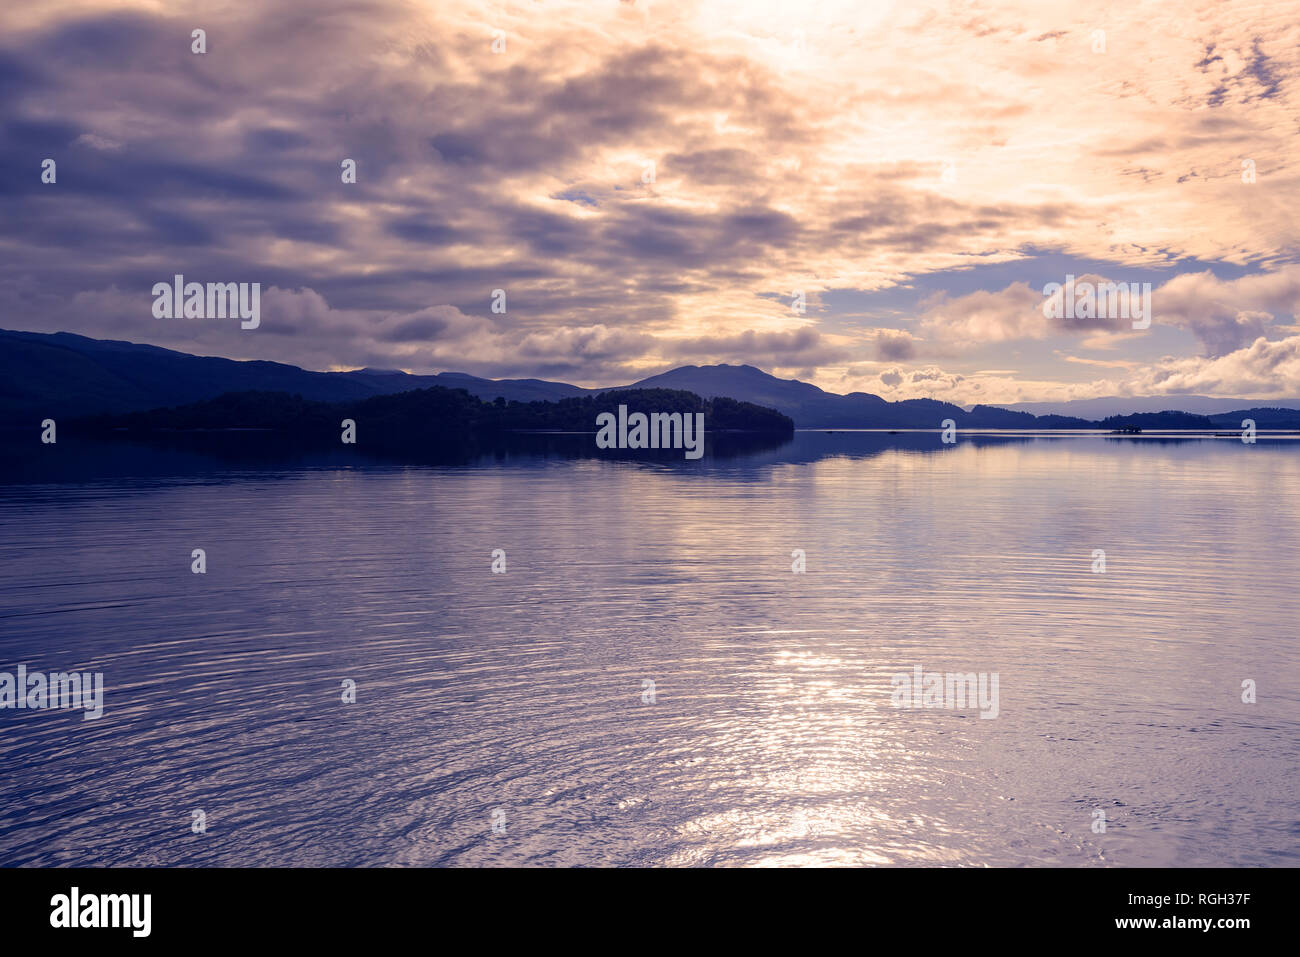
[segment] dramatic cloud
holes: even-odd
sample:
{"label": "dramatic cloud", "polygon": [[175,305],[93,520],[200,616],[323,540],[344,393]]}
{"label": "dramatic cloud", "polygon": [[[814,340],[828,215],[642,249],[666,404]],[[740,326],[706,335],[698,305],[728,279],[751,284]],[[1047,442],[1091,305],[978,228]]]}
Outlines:
{"label": "dramatic cloud", "polygon": [[[1162,375],[1295,383],[1210,365],[1286,335],[1295,315],[1300,222],[1288,204],[1300,188],[1295,119],[1300,109],[1300,24],[1285,4],[1238,9],[1211,3],[1155,9],[1115,1],[1087,7],[1014,0],[993,4],[825,1],[814,5],[727,0],[614,4],[372,0],[225,3],[57,0],[0,9],[0,310],[4,326],[146,341],[179,349],[332,368],[372,365],[614,383],[683,363],[748,362],[778,373],[807,375],[828,389],[859,381],[898,395],[1040,395],[1109,385],[1079,381],[1090,364],[1136,362],[1156,390]],[[1100,320],[1044,320],[1041,285],[1066,273],[1155,281],[1155,332],[1139,337]],[[262,282],[265,298],[261,328],[153,319],[149,289],[178,273],[199,281]],[[206,53],[192,53],[192,30],[206,30]],[[43,160],[57,162],[57,182],[41,182]],[[342,182],[342,161],[356,161],[356,183]],[[507,310],[493,312],[494,290],[505,291]]]}

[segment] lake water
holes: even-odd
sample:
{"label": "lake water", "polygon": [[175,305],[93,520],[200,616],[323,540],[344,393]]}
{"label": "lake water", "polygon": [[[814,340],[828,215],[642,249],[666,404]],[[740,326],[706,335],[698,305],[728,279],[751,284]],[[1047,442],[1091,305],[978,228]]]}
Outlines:
{"label": "lake water", "polygon": [[[928,435],[798,433],[790,444],[696,462],[619,460],[530,452],[452,466],[357,461],[356,456],[247,461],[203,452],[75,442],[10,450],[0,491],[0,671],[103,671],[104,716],[87,722],[78,711],[0,710],[0,865],[1300,865],[1296,776],[1300,697],[1296,628],[1300,615],[1300,442],[1276,441],[965,437],[953,448]],[[926,671],[999,674],[998,713],[891,705],[891,675]],[[206,550],[206,574],[191,573],[192,549]],[[493,549],[506,551],[506,573],[491,573]],[[344,680],[356,681],[356,703],[342,703]],[[1246,679],[1257,682],[1257,702],[1241,701]],[[792,573],[793,550],[804,550],[806,573]],[[1105,550],[1105,573],[1094,573],[1094,549]],[[207,833],[190,828],[202,809]]]}

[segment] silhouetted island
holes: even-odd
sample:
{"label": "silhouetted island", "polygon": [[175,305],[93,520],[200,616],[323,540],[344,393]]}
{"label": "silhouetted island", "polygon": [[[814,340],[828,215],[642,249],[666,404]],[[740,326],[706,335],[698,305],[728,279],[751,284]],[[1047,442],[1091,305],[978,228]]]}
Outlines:
{"label": "silhouetted island", "polygon": [[404,451],[464,449],[513,432],[595,432],[597,415],[626,406],[630,413],[703,413],[706,432],[753,433],[788,438],[795,430],[790,417],[754,404],[723,397],[705,399],[688,391],[661,389],[615,391],[550,401],[483,401],[460,389],[434,387],[346,402],[320,402],[283,392],[248,391],[227,393],[216,398],[170,408],[85,417],[69,422],[68,430],[75,433],[149,434],[211,430],[274,430],[299,441],[339,443],[343,419],[354,420],[359,443],[371,448]]}

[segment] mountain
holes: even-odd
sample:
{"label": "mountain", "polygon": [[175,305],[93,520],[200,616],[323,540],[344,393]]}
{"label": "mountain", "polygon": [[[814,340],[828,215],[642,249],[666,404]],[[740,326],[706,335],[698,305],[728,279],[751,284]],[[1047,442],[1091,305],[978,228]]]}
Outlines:
{"label": "mountain", "polygon": [[551,401],[585,395],[600,390],[589,390],[565,383],[534,379],[513,379],[493,380],[480,378],[462,373],[443,372],[432,376],[407,376],[408,379],[430,379],[432,384],[464,389],[477,398],[490,400],[501,397],[509,401]]}
{"label": "mountain", "polygon": [[339,402],[436,386],[464,389],[477,398],[528,401],[566,398],[588,393],[579,387],[533,379],[492,381],[454,372],[422,377],[395,370],[362,369],[350,372],[312,372],[284,363],[195,356],[154,346],[91,338],[67,333],[48,334],[0,330],[0,414],[7,416],[65,416],[136,411],[190,403],[237,391],[273,391],[297,394],[310,401]]}
{"label": "mountain", "polygon": [[[233,392],[284,392],[311,402],[339,403],[436,387],[460,389],[483,401],[552,402],[611,391],[537,379],[492,380],[455,372],[413,376],[399,370],[367,368],[344,372],[313,372],[283,363],[196,356],[149,345],[97,339],[66,333],[49,334],[0,330],[0,417],[10,426],[18,419],[120,413],[186,405]],[[970,410],[935,399],[911,399],[892,402],[868,393],[835,394],[799,380],[777,378],[750,365],[683,366],[616,389],[625,390],[665,389],[689,392],[707,399],[727,398],[771,409],[792,418],[798,428],[938,429],[947,418],[963,429],[1083,429],[1100,427],[1095,419],[1173,412],[1145,420],[1154,428],[1239,428],[1242,418],[1255,418],[1258,429],[1300,429],[1300,412],[1292,409],[1233,409],[1243,403],[1200,396],[1085,400],[1061,403],[1020,403],[1007,408],[979,404]],[[1208,411],[1188,411],[1178,404],[1202,404]]]}
{"label": "mountain", "polygon": [[290,365],[261,361],[241,362],[221,358],[193,356],[152,346],[92,339],[65,333],[47,334],[2,331],[0,335],[0,410],[9,415],[33,414],[63,416],[100,412],[122,412],[195,401],[231,391],[256,389],[292,392],[316,401],[339,401],[373,395],[373,388],[326,373],[309,372]]}
{"label": "mountain", "polygon": [[1056,417],[1048,424],[1027,413],[980,405],[968,412],[958,405],[931,399],[913,399],[891,402],[872,394],[857,392],[844,395],[827,392],[809,383],[778,378],[751,366],[716,365],[712,366],[685,366],[637,382],[627,388],[657,387],[687,390],[703,396],[723,395],[775,409],[791,417],[799,428],[939,428],[944,419],[952,419],[961,428],[1091,428],[1093,423],[1080,419]]}
{"label": "mountain", "polygon": [[[1145,397],[1131,397],[1117,396],[1076,400],[1040,402],[1026,402],[1007,404],[1005,408],[1039,415],[1058,414],[1097,420],[1116,415],[1125,415],[1147,412],[1178,411],[1209,416],[1241,409],[1252,400],[1220,398],[1186,394]],[[1273,400],[1279,405],[1300,408],[1300,398]]]}
{"label": "mountain", "polygon": [[1246,419],[1254,420],[1256,429],[1291,430],[1300,429],[1300,409],[1266,407],[1241,409],[1230,412],[1207,416],[1216,428],[1233,431],[1240,430],[1242,421]]}
{"label": "mountain", "polygon": [[[692,365],[681,367],[637,381],[627,388],[662,388],[686,390],[705,397],[724,395],[772,407],[800,408],[806,415],[813,415],[824,406],[828,408],[846,397],[826,392],[816,386],[796,380],[781,379],[748,365],[735,366],[723,364],[701,367]],[[859,393],[872,408],[882,408],[888,404],[878,397]]]}

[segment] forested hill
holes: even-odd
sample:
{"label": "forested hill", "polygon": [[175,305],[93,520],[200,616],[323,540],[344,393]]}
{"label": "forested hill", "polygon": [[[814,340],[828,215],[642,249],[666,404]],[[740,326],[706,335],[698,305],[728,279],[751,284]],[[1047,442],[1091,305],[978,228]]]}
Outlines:
{"label": "forested hill", "polygon": [[134,433],[164,430],[265,429],[290,432],[300,437],[329,436],[337,439],[342,419],[352,418],[367,441],[391,445],[443,442],[458,443],[478,436],[528,430],[595,432],[597,415],[626,406],[629,413],[703,413],[706,430],[788,434],[794,431],[794,421],[777,411],[723,397],[704,399],[688,391],[661,389],[615,391],[551,401],[482,401],[463,390],[435,387],[353,401],[330,403],[313,401],[283,392],[244,391],[172,408],[82,418],[69,423],[74,431],[126,430]]}

